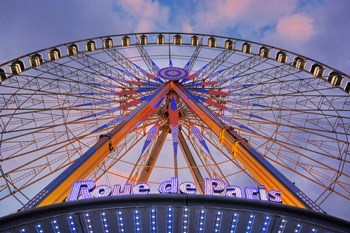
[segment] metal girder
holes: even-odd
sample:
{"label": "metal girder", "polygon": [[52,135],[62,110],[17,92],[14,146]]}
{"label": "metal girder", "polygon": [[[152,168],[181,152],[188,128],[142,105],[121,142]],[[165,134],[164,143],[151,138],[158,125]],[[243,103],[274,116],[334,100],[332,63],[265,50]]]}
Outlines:
{"label": "metal girder", "polygon": [[203,37],[201,37],[201,38],[198,45],[196,46],[195,50],[192,55],[190,59],[189,67],[188,72],[189,73],[191,73],[193,67],[198,57],[200,52],[203,47],[202,45]]}
{"label": "metal girder", "polygon": [[159,154],[168,134],[170,130],[169,125],[164,125],[161,131],[161,133],[153,147],[150,154],[148,159],[145,165],[142,170],[140,175],[138,179],[138,182],[147,182],[151,174],[155,164],[159,156]]}
{"label": "metal girder", "polygon": [[146,80],[144,77],[143,79],[144,75],[134,66],[136,65],[132,62],[124,55],[116,49],[106,49],[105,51],[108,56],[109,56],[118,64],[128,72],[129,72],[135,75],[135,77],[131,77],[124,74],[122,74],[122,78],[123,76],[126,80],[131,79],[141,79]]}
{"label": "metal girder", "polygon": [[234,50],[224,50],[215,58],[211,61],[210,62],[206,68],[201,72],[197,79],[200,80],[204,78],[204,79],[208,79],[207,78],[206,76],[212,73],[222,65],[234,52]]}
{"label": "metal girder", "polygon": [[193,178],[199,190],[202,195],[204,192],[204,180],[202,175],[190,150],[184,137],[182,133],[182,130],[179,130],[179,144],[182,151],[184,157],[189,168]]}
{"label": "metal girder", "polygon": [[[246,75],[246,72],[260,65],[267,59],[259,56],[251,56],[244,60],[232,65],[233,66],[228,67],[224,72],[217,76],[217,80],[219,81],[222,86],[223,83],[230,82],[231,82],[237,79],[235,78],[241,75]],[[228,78],[223,78],[226,77]]]}
{"label": "metal girder", "polygon": [[186,90],[179,83],[175,83],[172,88],[188,106],[192,112],[196,114],[220,139],[221,144],[236,158],[240,160],[245,167],[264,185],[269,189],[276,189],[280,190],[283,196],[283,202],[286,204],[303,208],[311,209],[319,212],[323,212],[319,207],[298,188],[281,173],[268,162],[265,158],[252,148],[246,140],[239,135],[231,128],[227,126],[208,110],[203,104],[199,102]]}
{"label": "metal girder", "polygon": [[152,61],[149,55],[144,47],[139,43],[139,39],[136,35],[136,46],[140,54],[143,59],[143,60],[151,73],[156,74],[157,72],[153,69],[152,62]]}
{"label": "metal girder", "polygon": [[112,129],[108,135],[101,135],[100,140],[86,152],[69,167],[55,179],[21,209],[24,210],[37,206],[43,206],[64,201],[64,200],[69,194],[72,184],[77,180],[85,179],[93,170],[105,157],[109,155],[111,151],[137,124],[156,110],[153,106],[163,97],[169,92],[170,88],[169,82],[157,91],[155,95],[148,101],[141,105],[122,122]]}

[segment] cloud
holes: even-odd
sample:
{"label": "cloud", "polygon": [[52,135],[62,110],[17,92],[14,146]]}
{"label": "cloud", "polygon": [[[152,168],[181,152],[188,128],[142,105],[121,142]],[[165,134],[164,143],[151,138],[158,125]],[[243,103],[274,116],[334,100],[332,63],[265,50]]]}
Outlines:
{"label": "cloud", "polygon": [[193,31],[193,26],[192,26],[188,23],[182,23],[182,32],[188,33],[192,33]]}
{"label": "cloud", "polygon": [[194,10],[194,19],[196,28],[209,32],[218,31],[226,31],[231,28],[238,28],[241,33],[248,35],[248,34],[252,35],[254,31],[257,31],[268,24],[274,23],[282,16],[290,14],[297,6],[297,0],[291,0],[284,1],[276,0],[267,0],[263,1],[255,0],[249,0],[245,1],[237,0],[219,0],[217,1],[205,0],[199,2]]}
{"label": "cloud", "polygon": [[133,26],[132,31],[139,32],[145,32],[154,30],[158,30],[168,24],[170,11],[169,7],[162,5],[158,1],[144,0],[131,0],[125,1],[121,0],[117,0],[117,4],[122,7],[122,9],[126,14],[125,16],[133,22]]}
{"label": "cloud", "polygon": [[251,4],[251,0],[246,1],[234,0],[220,0],[214,1],[207,0],[199,2],[197,6],[194,17],[197,26],[207,31],[212,30],[216,28],[220,25],[220,27],[225,27],[238,20],[241,15],[248,10],[248,6]]}
{"label": "cloud", "polygon": [[313,35],[314,35],[316,30],[313,23],[313,19],[310,17],[300,13],[290,15],[280,18],[279,20],[276,27],[276,34],[275,36],[282,40],[286,40],[289,42],[298,43],[305,42],[311,39]]}
{"label": "cloud", "polygon": [[334,4],[332,1],[327,1],[322,5],[306,12],[309,16],[313,18],[314,26],[317,29],[313,38],[308,41],[305,48],[300,49],[300,53],[309,53],[311,57],[318,59],[322,62],[339,69],[344,72],[350,74],[350,57],[349,48],[350,26],[350,22],[348,14],[350,7],[350,1],[344,0],[339,0],[338,4]]}

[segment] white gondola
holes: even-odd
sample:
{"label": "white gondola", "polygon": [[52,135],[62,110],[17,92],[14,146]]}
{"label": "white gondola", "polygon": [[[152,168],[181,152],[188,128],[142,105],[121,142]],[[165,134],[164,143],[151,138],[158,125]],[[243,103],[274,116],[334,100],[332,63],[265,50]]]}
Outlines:
{"label": "white gondola", "polygon": [[300,57],[296,57],[294,60],[293,65],[294,67],[300,70],[304,70],[306,65],[306,61],[302,58]]}
{"label": "white gondola", "polygon": [[78,45],[74,44],[72,44],[67,47],[67,52],[69,56],[75,55],[78,54]]}
{"label": "white gondola", "polygon": [[57,48],[53,48],[55,49],[50,50],[48,54],[50,62],[51,61],[57,60],[61,58],[61,53],[59,49]]}
{"label": "white gondola", "polygon": [[216,39],[214,37],[210,37],[208,40],[208,46],[212,48],[215,48],[216,46]]}
{"label": "white gondola", "polygon": [[174,45],[182,45],[183,41],[182,36],[178,34],[173,37],[173,41]]}
{"label": "white gondola", "polygon": [[143,34],[143,35],[140,36],[139,41],[141,45],[147,45],[148,43],[148,37],[147,36]]}
{"label": "white gondola", "polygon": [[311,72],[314,76],[318,77],[322,77],[324,74],[325,69],[320,65],[318,64],[313,64],[310,70],[310,74]]}
{"label": "white gondola", "polygon": [[268,58],[269,56],[269,49],[268,48],[263,46],[263,48],[262,46],[259,50],[259,56],[264,58]]}
{"label": "white gondola", "polygon": [[198,46],[199,44],[199,40],[198,36],[192,36],[191,39],[191,45],[194,46]]}
{"label": "white gondola", "polygon": [[126,36],[122,37],[122,38],[121,42],[122,46],[130,46],[130,37],[129,36]]}
{"label": "white gondola", "polygon": [[2,69],[0,69],[0,82],[4,81],[7,77],[5,71]]}
{"label": "white gondola", "polygon": [[24,63],[20,60],[16,60],[18,61],[14,61],[10,66],[9,65],[11,73],[14,75],[18,74],[24,71],[25,69]]}
{"label": "white gondola", "polygon": [[235,46],[235,45],[233,41],[229,39],[228,38],[225,42],[225,49],[229,50],[233,50]]}
{"label": "white gondola", "polygon": [[247,54],[251,53],[252,49],[252,46],[247,42],[246,42],[242,44],[242,51],[243,53],[247,53]]}
{"label": "white gondola", "polygon": [[334,71],[330,73],[327,79],[329,83],[330,82],[333,86],[339,87],[341,84],[343,80],[343,77],[338,73]]}
{"label": "white gondola", "polygon": [[350,93],[350,81],[348,82],[347,82],[344,89],[346,93],[347,92],[349,95]]}
{"label": "white gondola", "polygon": [[42,56],[41,54],[36,54],[32,55],[29,59],[30,66],[33,68],[38,66],[42,65],[43,61]]}
{"label": "white gondola", "polygon": [[89,40],[85,45],[85,50],[89,52],[96,50],[96,45],[95,41],[91,40]]}
{"label": "white gondola", "polygon": [[277,52],[276,56],[276,60],[281,63],[286,63],[288,58],[287,54],[285,52],[281,51]]}
{"label": "white gondola", "polygon": [[157,36],[157,44],[159,45],[163,45],[165,43],[165,39],[164,35],[160,34]]}
{"label": "white gondola", "polygon": [[104,49],[108,49],[113,47],[113,40],[109,37],[105,39],[104,39],[103,43],[103,47]]}

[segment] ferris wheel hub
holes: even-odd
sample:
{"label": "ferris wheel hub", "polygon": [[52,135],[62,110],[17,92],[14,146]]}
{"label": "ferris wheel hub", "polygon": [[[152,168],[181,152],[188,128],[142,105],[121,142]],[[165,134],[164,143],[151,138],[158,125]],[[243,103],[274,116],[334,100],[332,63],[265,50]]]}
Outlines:
{"label": "ferris wheel hub", "polygon": [[175,81],[180,80],[188,76],[188,71],[184,69],[177,67],[166,67],[164,68],[163,68],[158,71],[158,75],[162,78],[167,79],[165,80]]}

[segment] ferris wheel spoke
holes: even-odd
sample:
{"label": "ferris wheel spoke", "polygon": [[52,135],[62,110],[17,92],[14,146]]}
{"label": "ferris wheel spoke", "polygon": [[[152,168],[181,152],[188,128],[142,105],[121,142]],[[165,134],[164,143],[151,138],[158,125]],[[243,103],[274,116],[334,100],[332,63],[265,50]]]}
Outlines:
{"label": "ferris wheel spoke", "polygon": [[[268,130],[269,124],[271,128],[272,127],[281,128],[285,129],[280,131],[287,135],[307,134],[318,138],[322,138],[324,139],[320,141],[322,145],[323,141],[327,142],[328,141],[332,141],[340,143],[347,143],[347,141],[337,137],[340,135],[344,135],[346,134],[340,132],[335,135],[331,134],[331,130],[327,129],[319,128],[303,127],[297,124],[292,124],[289,122],[283,123],[279,122],[267,121],[264,122],[260,121],[255,121],[250,119],[247,124],[251,126],[258,131],[263,131]],[[261,124],[265,125],[260,128]],[[235,115],[230,117],[235,118]],[[247,121],[244,118],[243,121]],[[251,131],[254,132],[256,131]]]}
{"label": "ferris wheel spoke", "polygon": [[[99,62],[94,59],[89,63],[89,56],[85,59],[75,59],[71,58],[71,63],[61,64],[54,64],[54,67],[42,66],[46,69],[41,71],[51,75],[60,77],[60,80],[67,80],[71,83],[75,83],[75,85],[81,85],[85,86],[88,88],[92,89],[97,86],[92,83],[100,83],[99,87],[106,88],[107,87],[112,88],[116,87],[117,89],[124,88],[128,88],[132,82],[129,77],[123,74],[121,76],[114,67],[107,65],[100,67],[102,62]],[[86,69],[79,67],[73,66],[76,65],[72,62],[76,62],[81,66],[87,66],[91,65],[90,63],[96,64],[92,68]],[[80,90],[81,86],[78,86],[78,90]],[[52,72],[53,69],[56,72]],[[62,74],[64,75],[62,79]],[[109,82],[113,81],[113,83]],[[122,76],[122,78],[119,77]]]}
{"label": "ferris wheel spoke", "polygon": [[[318,113],[311,112],[308,110],[300,110],[294,111],[289,108],[287,109],[274,108],[261,110],[254,108],[256,109],[237,108],[244,112],[253,112],[253,115],[257,115],[260,117],[256,117],[256,120],[262,120],[255,123],[263,123],[264,121],[268,124],[274,124],[287,127],[296,128],[302,128],[306,132],[314,133],[321,132],[327,132],[331,133],[334,129],[334,128],[340,124],[344,124],[344,122],[339,122],[336,116],[329,116],[327,121],[323,116]],[[226,116],[237,117],[240,115],[244,117],[244,114],[231,114],[236,112],[231,110],[230,114],[225,114]],[[338,131],[334,137],[337,135],[343,135],[347,133],[345,132]],[[280,113],[276,116],[269,113],[274,111]],[[249,119],[254,122],[254,117],[250,117]],[[303,118],[304,122],[300,121]],[[294,119],[296,121],[290,121]]]}
{"label": "ferris wheel spoke", "polygon": [[166,139],[166,135],[168,134],[170,130],[169,126],[166,124],[161,126],[161,132],[154,144],[152,148],[148,153],[146,159],[147,157],[147,161],[146,161],[141,169],[141,172],[138,177],[138,180],[142,182],[147,182],[151,174],[158,159],[160,152],[160,151],[164,144]]}
{"label": "ferris wheel spoke", "polygon": [[[206,171],[209,176],[209,177],[213,177],[217,178],[219,177],[216,172],[216,167],[211,166],[214,164],[214,163],[208,155],[202,150],[201,149],[197,142],[196,140],[195,142],[193,135],[192,137],[188,136],[188,139],[191,145],[191,146],[196,154],[201,164],[200,166],[205,168]],[[211,161],[208,161],[209,160]]]}
{"label": "ferris wheel spoke", "polygon": [[136,38],[137,44],[136,42],[136,47],[139,52],[139,53],[141,56],[143,61],[148,68],[148,70],[152,73],[150,74],[156,75],[159,69],[156,65],[152,60],[150,56],[147,52],[143,45],[142,46],[139,42],[139,40],[136,36],[137,40]]}
{"label": "ferris wheel spoke", "polygon": [[230,86],[234,80],[235,80],[237,76],[241,75],[246,72],[260,65],[265,61],[266,61],[266,58],[258,57],[254,56],[250,56],[245,59],[226,68],[225,69],[215,80],[221,85],[222,85],[228,82]]}
{"label": "ferris wheel spoke", "polygon": [[[135,75],[136,69],[133,70],[133,75],[129,75],[131,74],[129,73],[122,72],[122,70],[117,67],[114,67],[107,62],[106,63],[90,55],[83,53],[84,54],[79,54],[76,56],[70,57],[72,60],[86,67],[93,72],[99,74],[104,77],[108,76],[115,77],[119,77],[121,72],[122,75],[122,80],[125,79],[123,80],[139,81]],[[132,66],[130,65],[127,67],[129,68]],[[105,51],[109,51],[111,50],[107,50]],[[117,62],[116,59],[115,62]]]}
{"label": "ferris wheel spoke", "polygon": [[[319,181],[317,177],[314,174],[310,173],[310,169],[305,168],[301,168],[310,175],[309,176],[302,172],[298,171],[293,167],[288,166],[284,163],[283,162],[279,162],[270,158],[267,158],[268,160],[281,166],[288,169],[288,170],[292,171],[301,177],[302,177],[315,184],[321,187],[321,188],[325,188],[327,190],[330,186],[326,183]],[[332,192],[348,200],[350,200],[350,196],[349,198],[350,193],[350,189],[342,189],[346,192],[340,192],[333,189]],[[333,188],[335,185],[334,181],[333,183],[331,177],[328,177],[328,183],[332,183]],[[342,186],[340,183],[339,186]],[[324,178],[324,176],[321,177]]]}
{"label": "ferris wheel spoke", "polygon": [[[37,181],[45,178],[45,175],[39,173],[51,166],[51,174],[55,173],[56,171],[60,170],[68,165],[74,161],[73,157],[81,148],[75,148],[68,150],[69,142],[67,142],[59,148],[57,148],[50,152],[42,155],[43,156],[36,157],[32,160],[20,165],[16,168],[6,172],[6,176],[10,178],[14,185],[18,182],[22,183],[25,181],[24,185],[19,188],[21,189],[26,188],[33,184]],[[23,173],[20,177],[15,175],[19,173]],[[54,157],[54,159],[49,159],[49,157]],[[52,168],[54,166],[56,167],[53,171]],[[61,151],[62,148],[65,151]],[[66,164],[68,160],[69,164]],[[57,166],[56,163],[60,163]],[[38,165],[32,165],[36,163]],[[57,153],[58,157],[55,155]]]}
{"label": "ferris wheel spoke", "polygon": [[[109,77],[116,77],[118,73],[113,68],[108,66],[100,69],[96,71],[89,68],[84,69],[84,65],[77,62],[77,61],[71,59],[67,62],[63,63],[54,62],[50,63],[46,63],[39,67],[36,67],[36,70],[41,73],[37,75],[40,77],[44,75],[50,75],[53,80],[56,76],[56,80],[62,81],[62,80],[77,84],[84,84],[86,83],[100,81],[106,78],[109,80],[112,79]],[[114,79],[119,85],[126,85],[118,79]],[[98,71],[101,70],[101,72]]]}
{"label": "ferris wheel spoke", "polygon": [[184,136],[183,135],[181,128],[179,131],[179,142],[180,148],[184,157],[189,168],[193,179],[199,188],[199,192],[203,194],[205,189],[204,184],[204,179],[202,174],[197,164],[196,160],[195,160],[191,151]]}
{"label": "ferris wheel spoke", "polygon": [[[262,83],[266,80],[269,81],[274,81],[277,79],[294,76],[302,71],[294,69],[283,65],[272,65],[260,67],[263,63],[259,60],[255,61],[250,61],[255,57],[248,57],[243,63],[243,65],[239,63],[227,68],[230,69],[236,68],[239,71],[232,78],[227,80],[221,78],[221,77],[217,79],[218,83],[217,85],[223,86],[228,82],[230,83],[224,87],[230,89],[231,86],[240,85],[243,80],[243,84],[250,82],[254,83],[250,85]],[[248,63],[248,67],[245,63],[249,61],[253,63],[251,64]],[[268,76],[271,79],[267,79]]]}
{"label": "ferris wheel spoke", "polygon": [[[272,91],[270,95],[269,93],[264,95],[266,99],[269,96],[273,97],[276,99],[280,96],[285,98],[289,97],[289,102],[291,102],[292,98],[293,97],[295,96],[296,99],[297,95],[290,95],[288,97],[288,94],[284,93],[279,94],[275,92],[275,94],[271,94],[273,93]],[[316,95],[310,95],[309,98],[304,101],[303,100],[299,100],[296,102],[294,103],[301,105],[299,106],[303,109],[305,109],[305,103],[313,101],[311,100],[319,97]],[[327,104],[327,109],[328,108],[333,108],[333,105],[331,104]],[[317,111],[314,110],[310,107],[308,108],[312,109],[312,112],[316,112],[314,113],[317,114]],[[304,96],[308,96],[307,93],[304,92],[303,94]],[[276,104],[279,102],[277,101],[273,102]],[[266,91],[267,90],[270,88],[266,87]],[[324,114],[322,111],[320,114]],[[323,96],[322,98],[327,98]],[[328,99],[327,103],[330,101]],[[321,100],[320,103],[322,103]],[[294,108],[295,110],[295,105]]]}
{"label": "ferris wheel spoke", "polygon": [[[252,90],[256,89],[255,93],[258,93],[254,99],[266,99],[270,97],[274,98],[276,101],[271,102],[277,104],[281,101],[278,101],[279,97],[286,97],[290,93],[289,97],[293,97],[293,96],[297,97],[298,96],[294,94],[298,92],[297,89],[292,86],[288,86],[288,80],[282,83],[287,84],[281,87],[277,85],[279,85],[276,81],[270,82],[270,80],[265,81],[261,80],[262,81],[258,81],[258,84],[247,86],[248,88]],[[248,92],[244,89],[237,89],[238,93],[233,92],[229,95],[234,96],[243,96],[242,91]],[[307,99],[308,95],[307,91],[304,91],[303,94],[304,95],[306,99],[305,101],[309,101],[310,102],[313,95],[310,95],[309,99]],[[295,82],[299,80],[300,81],[306,79],[294,79],[291,84],[295,84]],[[268,91],[267,93],[262,93],[261,90]],[[275,83],[275,89],[271,89]],[[299,101],[300,105],[301,104],[305,102]],[[314,98],[319,97],[319,96],[314,95]],[[294,90],[292,91],[294,92],[290,92],[290,89]],[[285,91],[288,89],[289,93]],[[305,108],[305,104],[304,103],[303,108]],[[314,90],[312,90],[312,93],[314,93]],[[266,103],[262,105],[268,105]]]}
{"label": "ferris wheel spoke", "polygon": [[[201,163],[204,167],[209,167],[209,169],[207,169],[208,174],[209,174],[213,177],[221,178],[225,180],[227,183],[227,179],[221,177],[224,177],[224,174],[216,158],[217,157],[213,157],[205,141],[205,135],[201,133],[201,132],[196,126],[196,124],[201,125],[200,120],[196,117],[194,117],[195,120],[187,122],[182,122],[182,123],[185,127],[190,129],[191,134],[186,135],[188,139],[191,143],[192,147],[196,153],[197,157],[200,159]],[[225,157],[226,161],[230,159]],[[207,142],[211,143],[213,142],[209,141]]]}
{"label": "ferris wheel spoke", "polygon": [[[6,131],[3,131],[3,135],[5,136],[10,133],[11,133],[9,137],[4,138],[4,142],[7,141],[13,140],[30,134],[30,133],[34,134],[37,133],[45,131],[43,130],[48,130],[57,128],[66,125],[75,125],[84,122],[84,123],[95,122],[93,121],[85,121],[67,120],[63,121],[61,116],[63,115],[59,114],[55,116],[51,111],[44,111],[43,115],[49,115],[50,117],[37,118],[43,120],[40,122],[35,122],[35,125],[31,124],[33,123],[32,121],[26,122],[26,118],[17,118],[19,123],[17,127],[8,128]],[[104,121],[104,118],[99,119]],[[74,117],[76,115],[74,115],[70,117]],[[12,124],[13,124],[17,122],[12,122]],[[60,122],[61,123],[56,123],[56,122]],[[28,127],[24,126],[28,125]]]}
{"label": "ferris wheel spoke", "polygon": [[[5,161],[24,156],[26,156],[29,154],[33,154],[51,149],[54,151],[58,148],[61,149],[65,147],[63,146],[68,146],[70,141],[75,143],[75,140],[79,140],[84,138],[88,138],[89,134],[84,134],[77,136],[64,140],[67,136],[63,133],[54,133],[57,139],[51,135],[46,137],[38,138],[38,141],[42,141],[39,148],[35,142],[35,137],[29,141],[21,141],[12,143],[8,143],[8,148],[5,143],[1,151],[3,155],[3,161]],[[57,140],[63,138],[59,141]],[[51,139],[51,141],[47,140]],[[48,154],[44,154],[45,156]]]}
{"label": "ferris wheel spoke", "polygon": [[[20,101],[22,104],[18,106],[25,104],[28,100],[29,104],[35,104],[41,106],[38,104],[47,102],[47,96],[49,96],[52,104],[53,99],[58,104],[62,104],[66,101],[77,101],[75,100],[67,100],[67,98],[63,99],[61,98],[64,96],[76,97],[80,97],[79,93],[76,92],[80,90],[77,86],[76,90],[70,83],[70,81],[66,82],[66,80],[61,80],[60,84],[56,79],[50,79],[43,77],[28,77],[32,80],[36,79],[40,79],[40,83],[46,79],[48,81],[45,85],[37,84],[38,86],[35,85],[34,87],[29,89],[24,86],[20,88],[21,91],[25,91],[25,93],[17,93],[16,97],[17,96],[22,96],[27,99],[21,100],[16,101],[16,103]],[[57,94],[57,89],[59,89],[60,94]],[[67,88],[68,92],[63,88]],[[91,86],[90,84],[90,88],[94,88]],[[41,97],[45,95],[45,98]],[[11,88],[13,87],[8,87]]]}
{"label": "ferris wheel spoke", "polygon": [[[44,125],[36,125],[36,126],[35,130],[31,131],[31,128],[23,130],[23,131],[13,132],[8,136],[7,137],[5,133],[3,136],[3,143],[10,142],[8,143],[16,142],[15,139],[21,140],[25,140],[21,143],[18,142],[18,146],[21,147],[25,145],[27,140],[23,139],[28,138],[28,136],[35,136],[34,140],[35,139],[42,142],[50,138],[54,138],[59,135],[62,135],[67,134],[61,131],[57,131],[58,134],[49,135],[55,132],[55,130],[59,128],[68,124],[72,124],[74,125],[78,123],[76,122],[69,123],[65,123],[54,125],[50,125],[50,122],[44,122]],[[74,128],[72,128],[72,132],[77,131],[78,133],[83,130],[93,126],[93,124],[90,124],[90,126],[86,125],[80,126],[78,125]],[[33,144],[33,141],[29,140],[28,143]],[[18,135],[18,132],[22,133]],[[53,121],[55,120],[54,118]],[[47,134],[46,136],[44,135]]]}
{"label": "ferris wheel spoke", "polygon": [[[284,140],[280,139],[268,139],[272,144],[271,145],[271,146],[275,145],[277,147],[277,151],[279,150],[278,148],[283,148],[287,151],[284,152],[289,154],[298,156],[299,158],[303,158],[307,163],[307,161],[314,166],[323,167],[323,168],[333,172],[336,173],[338,172],[338,168],[331,167],[331,166],[327,164],[323,164],[322,161],[318,160],[317,159],[299,152],[299,150],[304,147],[301,147],[297,142],[293,142],[289,140],[289,142],[285,142]],[[336,157],[329,155],[321,154],[316,151],[310,150],[306,150],[309,152],[314,155],[319,157],[321,156],[328,157],[332,159],[334,159],[334,161],[339,162],[338,157]],[[343,175],[348,178],[350,178],[350,174],[346,174],[344,173]],[[267,138],[260,135],[261,138],[262,136],[266,140]],[[295,163],[297,166],[299,165],[296,161]],[[284,155],[281,153],[277,154],[280,155]],[[272,146],[270,149],[271,150]]]}
{"label": "ferris wheel spoke", "polygon": [[204,69],[194,80],[195,81],[199,81],[203,80],[204,81],[209,80],[213,77],[215,77],[221,73],[224,72],[225,69],[220,70],[216,71],[222,64],[235,52],[232,50],[224,50],[206,65]]}
{"label": "ferris wheel spoke", "polygon": [[[320,143],[313,140],[313,141],[309,138],[304,139],[304,138],[299,136],[293,137],[292,133],[288,131],[284,132],[275,133],[272,138],[270,134],[262,132],[267,132],[270,130],[266,127],[268,129],[261,129],[255,133],[250,134],[255,136],[251,138],[258,137],[264,140],[272,142],[277,145],[283,148],[291,149],[291,152],[297,155],[301,153],[297,152],[302,148],[308,147],[307,149],[303,149],[314,155],[318,155],[326,157],[335,161],[339,162],[339,155],[333,153],[339,148],[329,148],[328,146],[326,151],[324,147],[327,144],[323,143]],[[310,157],[305,157],[305,155],[301,154],[303,157],[311,159]],[[300,136],[300,133],[295,134]]]}
{"label": "ferris wheel spoke", "polygon": [[138,158],[128,176],[126,183],[130,183],[134,185],[137,182],[139,174],[140,173],[142,168],[146,162],[147,158],[147,156],[145,153],[144,155],[140,154]]}
{"label": "ferris wheel spoke", "polygon": [[[152,149],[148,148],[145,153],[144,149],[142,149],[138,158],[134,163],[132,168],[126,181],[126,183],[131,183],[133,184],[139,180],[147,181],[152,172],[153,168],[153,167],[150,166],[155,164],[158,157],[161,149],[166,138],[166,133],[167,135],[169,131],[170,130],[162,127],[162,131],[156,142],[153,145]],[[153,131],[149,131],[149,132],[146,137],[146,140],[144,145],[147,144],[147,140],[153,140],[155,135],[158,131],[157,129],[157,125],[156,125],[150,129]],[[142,135],[145,136],[145,134]]]}
{"label": "ferris wheel spoke", "polygon": [[[302,71],[295,69],[291,67],[287,67],[283,65],[274,65],[259,67],[263,64],[264,60],[257,59],[252,61],[252,65],[248,64],[249,66],[247,67],[244,65],[238,68],[239,72],[234,75],[231,79],[225,80],[218,79],[218,83],[222,85],[230,81],[227,87],[230,88],[231,86],[235,87],[236,85],[243,84],[248,84],[251,86],[264,84],[266,82],[273,82],[277,84],[281,85],[280,80],[283,80],[283,86],[284,82],[293,81],[300,79],[296,75]],[[295,77],[292,79],[287,80],[290,77]]]}
{"label": "ferris wheel spoke", "polygon": [[234,127],[236,126],[246,131],[255,132],[254,130],[244,124],[239,122],[240,121],[237,121],[231,117],[232,118],[225,116],[227,115],[219,115],[219,118],[223,121]]}
{"label": "ferris wheel spoke", "polygon": [[195,48],[188,63],[188,68],[184,67],[188,72],[188,73],[192,73],[191,72],[193,68],[196,63],[198,57],[203,47],[203,37],[202,35],[200,39],[198,39],[198,44]]}
{"label": "ferris wheel spoke", "polygon": [[[55,174],[55,172],[53,172],[44,175],[37,179],[33,179],[25,183],[26,184],[22,186],[17,190],[24,191],[26,189],[38,184],[38,182],[39,182],[45,179],[50,175]],[[0,197],[0,201],[2,201],[16,194],[14,193],[10,193],[8,194],[3,195],[5,196]],[[71,164],[72,163],[66,163],[64,167],[60,167],[62,168],[56,170],[56,172],[58,172],[60,171]],[[42,169],[40,172],[43,171]]]}
{"label": "ferris wheel spoke", "polygon": [[106,54],[112,58],[114,62],[124,69],[125,73],[119,69],[119,70],[123,75],[124,76],[128,77],[137,82],[142,81],[150,84],[157,85],[157,83],[152,82],[148,79],[153,77],[147,75],[147,72],[144,72],[144,70],[140,69],[140,67],[135,64],[128,59],[120,52],[115,49],[109,49],[111,50],[106,50]]}

